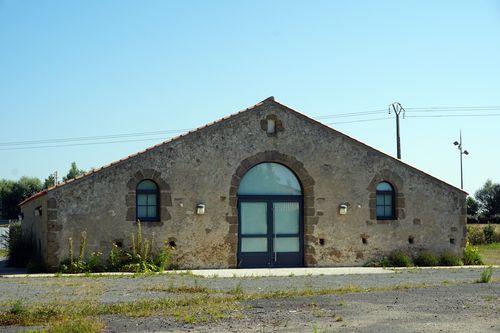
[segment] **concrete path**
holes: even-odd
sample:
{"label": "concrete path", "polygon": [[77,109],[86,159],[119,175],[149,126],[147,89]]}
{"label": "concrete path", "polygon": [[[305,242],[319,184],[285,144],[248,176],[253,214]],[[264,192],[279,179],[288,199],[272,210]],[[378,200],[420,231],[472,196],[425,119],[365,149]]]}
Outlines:
{"label": "concrete path", "polygon": [[214,269],[192,270],[191,273],[198,276],[209,277],[262,277],[295,276],[309,276],[332,275],[368,274],[389,274],[394,273],[394,271],[382,268],[366,267],[332,267],[328,268],[275,268],[269,269],[265,268],[253,269]]}

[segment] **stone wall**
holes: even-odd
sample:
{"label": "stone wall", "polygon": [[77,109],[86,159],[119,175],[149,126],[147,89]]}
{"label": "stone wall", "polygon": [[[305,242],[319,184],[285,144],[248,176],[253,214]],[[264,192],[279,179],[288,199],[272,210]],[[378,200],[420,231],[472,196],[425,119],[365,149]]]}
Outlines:
{"label": "stone wall", "polygon": [[[53,213],[49,222],[48,243],[52,244],[48,256],[52,265],[67,256],[67,237],[77,239],[81,231],[87,230],[90,251],[107,251],[116,239],[128,246],[131,233],[135,231],[135,187],[141,179],[154,179],[161,189],[161,221],[153,223],[142,223],[145,234],[155,234],[156,241],[168,240],[176,243],[176,259],[181,267],[192,268],[236,267],[237,225],[236,192],[240,179],[249,168],[258,163],[266,161],[278,162],[288,167],[298,176],[304,190],[305,264],[309,266],[330,266],[361,265],[370,259],[399,248],[461,251],[465,243],[465,193],[395,159],[314,121],[271,100],[266,100],[260,105],[124,160],[77,180],[49,191],[46,196]],[[376,221],[374,208],[375,185],[382,180],[389,181],[396,189],[397,220]],[[274,119],[277,132],[270,136],[266,131],[265,119]],[[206,212],[203,216],[194,214],[198,203],[206,204]],[[347,215],[339,215],[339,204],[348,204]]]}
{"label": "stone wall", "polygon": [[46,240],[47,234],[47,215],[48,217],[47,201],[45,196],[41,196],[23,205],[22,210],[24,216],[21,224],[23,235],[31,237],[36,249],[43,258],[47,258],[47,244]]}

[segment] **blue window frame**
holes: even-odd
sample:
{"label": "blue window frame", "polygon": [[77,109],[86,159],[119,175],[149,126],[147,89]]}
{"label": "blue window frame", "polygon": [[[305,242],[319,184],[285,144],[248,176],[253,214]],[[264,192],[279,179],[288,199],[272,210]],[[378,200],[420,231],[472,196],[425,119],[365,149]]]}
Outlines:
{"label": "blue window frame", "polygon": [[395,208],[395,192],[393,187],[390,183],[386,182],[380,182],[376,188],[376,212],[377,220],[391,220],[396,219]]}
{"label": "blue window frame", "polygon": [[159,210],[159,190],[157,184],[151,180],[143,180],[137,185],[136,192],[136,219],[141,221],[160,221]]}

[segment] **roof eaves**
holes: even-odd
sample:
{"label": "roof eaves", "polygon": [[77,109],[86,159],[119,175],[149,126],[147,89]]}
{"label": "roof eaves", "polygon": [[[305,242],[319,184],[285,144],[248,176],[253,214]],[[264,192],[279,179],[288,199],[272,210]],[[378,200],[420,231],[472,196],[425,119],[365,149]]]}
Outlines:
{"label": "roof eaves", "polygon": [[96,169],[93,169],[81,175],[50,187],[43,191],[37,193],[23,201],[18,205],[22,205],[28,202],[41,195],[53,190],[78,181],[82,179],[97,173],[101,171],[117,165],[126,161],[130,159],[143,154],[159,147],[177,140],[191,134],[203,129],[216,125],[228,119],[261,106],[265,103],[274,102],[274,97],[272,96],[252,106],[227,116],[221,118],[217,120],[196,128],[180,135],[170,138],[153,146],[147,148],[143,150],[108,164]]}
{"label": "roof eaves", "polygon": [[413,166],[405,162],[381,151],[369,145],[341,132],[318,121],[302,113],[291,108],[286,105],[274,100],[275,103],[291,111],[304,118],[304,119],[317,125],[319,125],[344,137],[355,142],[356,143],[376,152],[385,156],[403,165],[410,168],[447,186],[466,194],[468,194],[467,192],[432,175]]}

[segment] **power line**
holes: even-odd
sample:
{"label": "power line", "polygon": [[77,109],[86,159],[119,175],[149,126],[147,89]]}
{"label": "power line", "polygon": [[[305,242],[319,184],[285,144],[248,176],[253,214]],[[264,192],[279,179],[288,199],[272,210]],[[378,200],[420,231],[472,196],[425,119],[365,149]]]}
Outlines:
{"label": "power line", "polygon": [[436,110],[455,109],[500,109],[500,106],[445,106],[441,107],[421,107],[405,108],[408,110]]}
{"label": "power line", "polygon": [[[0,143],[0,151],[64,147],[92,145],[108,144],[157,140],[162,140],[166,139],[165,137],[143,138],[134,138],[136,137],[166,134],[172,134],[178,132],[186,132],[193,129],[171,129],[171,130],[125,133],[104,135],[46,139],[18,141],[4,142]],[[479,107],[465,106],[460,106],[456,107],[438,107],[416,108],[405,108],[412,113],[423,112],[462,112],[481,111],[493,111],[500,110],[500,106],[483,106]],[[494,113],[480,114],[471,113],[467,114],[442,114],[420,115],[407,115],[408,118],[436,118],[459,117],[493,117],[500,116],[500,113]],[[332,118],[358,117],[368,115],[378,114],[387,112],[386,108],[375,110],[326,115],[314,117],[316,120]],[[336,125],[367,122],[387,120],[392,118],[389,117],[373,118],[324,123],[327,125]],[[102,140],[117,139],[119,138],[132,138],[127,140],[99,141]],[[96,142],[84,142],[87,141],[94,141],[100,140]]]}
{"label": "power line", "polygon": [[388,120],[392,118],[387,117],[383,117],[385,118],[376,118],[364,119],[349,121],[336,122],[326,123],[324,124],[330,125],[345,124],[350,123],[367,122],[373,121]]}
{"label": "power line", "polygon": [[4,148],[0,148],[0,151],[15,150],[33,149],[42,148],[68,147],[77,146],[93,145],[108,144],[118,143],[133,142],[145,141],[154,140],[165,140],[165,138],[149,138],[145,139],[138,139],[122,140],[110,141],[98,142],[76,143],[70,144],[52,145],[38,146],[22,147]]}
{"label": "power line", "polygon": [[324,116],[315,117],[315,119],[325,119],[329,118],[346,117],[353,117],[372,114],[386,113],[388,111],[384,109],[380,109],[378,110],[366,111],[338,114],[322,115]]}
{"label": "power line", "polygon": [[144,136],[163,134],[166,134],[192,130],[190,129],[179,129],[177,130],[169,130],[146,132],[132,133],[128,133],[105,135],[96,136],[74,137],[69,138],[49,139],[38,140],[20,141],[6,142],[0,143],[0,146],[21,145],[37,144],[50,143],[63,142],[82,141],[97,140],[119,138],[125,137]]}
{"label": "power line", "polygon": [[500,116],[500,113],[495,113],[493,114],[458,114],[448,115],[450,114],[444,115],[414,115],[416,116],[410,115],[405,117],[412,118],[434,118],[453,117],[491,117]]}

